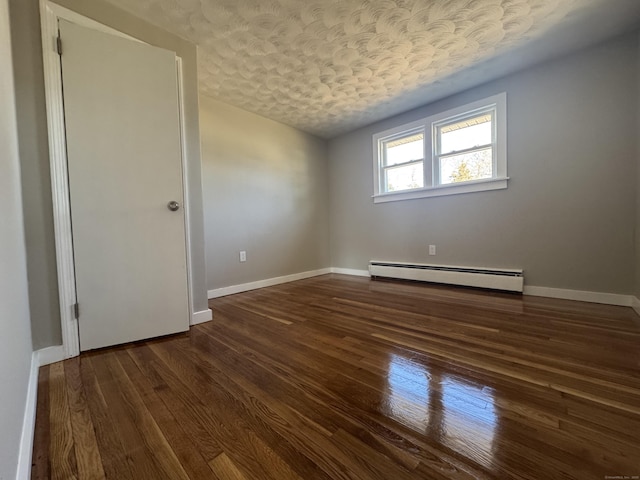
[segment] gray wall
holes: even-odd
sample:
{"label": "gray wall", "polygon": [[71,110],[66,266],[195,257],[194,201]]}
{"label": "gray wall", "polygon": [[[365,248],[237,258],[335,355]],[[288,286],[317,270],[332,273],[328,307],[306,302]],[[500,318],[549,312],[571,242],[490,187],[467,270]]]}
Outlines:
{"label": "gray wall", "polygon": [[[524,268],[527,285],[629,294],[633,291],[635,269],[633,264],[637,182],[635,176],[637,156],[637,67],[638,51],[637,36],[633,35],[520,72],[334,139],[329,144],[330,174],[330,242],[333,267],[365,269],[370,259],[478,266]],[[503,91],[508,95],[508,173],[511,178],[508,189],[504,190],[377,204],[373,204],[371,197],[373,189],[372,134],[420,118]],[[437,256],[428,256],[428,244],[437,244]]]}
{"label": "gray wall", "polygon": [[[54,241],[47,142],[38,0],[11,0],[11,17],[15,64],[15,80],[18,87],[18,116],[20,145],[24,152],[22,166],[24,174],[22,184],[29,270],[30,297],[35,349],[62,343],[57,293]],[[156,46],[175,51],[183,60],[185,84],[185,117],[191,235],[192,262],[191,269],[195,311],[207,310],[203,220],[197,84],[196,46],[157,28],[111,5],[98,0],[88,2],[81,0],[58,0],[60,5]]]}
{"label": "gray wall", "polygon": [[0,339],[0,478],[7,479],[16,478],[17,465],[25,410],[32,354],[27,286],[26,257],[20,189],[20,168],[18,154],[14,85],[12,75],[8,4],[7,0],[0,0],[0,106],[0,201],[2,208],[2,219],[0,226]]}
{"label": "gray wall", "polygon": [[[328,236],[328,177],[326,157],[326,142],[296,129],[205,97],[201,97],[201,114],[206,245],[208,288],[212,289],[329,267]],[[247,250],[247,263],[239,263],[239,250]]]}
{"label": "gray wall", "polygon": [[640,35],[638,36],[637,67],[637,71],[636,84],[638,89],[637,92],[637,119],[636,128],[637,150],[636,179],[636,212],[635,235],[635,289],[634,293],[636,298],[640,299]]}
{"label": "gray wall", "polygon": [[51,196],[51,187],[43,79],[43,67],[38,2],[30,0],[10,0],[10,8],[14,54],[14,73],[16,81],[16,102],[18,113],[18,124],[26,243],[29,286],[29,300],[33,326],[33,341],[35,349],[62,344],[60,324],[55,245]]}

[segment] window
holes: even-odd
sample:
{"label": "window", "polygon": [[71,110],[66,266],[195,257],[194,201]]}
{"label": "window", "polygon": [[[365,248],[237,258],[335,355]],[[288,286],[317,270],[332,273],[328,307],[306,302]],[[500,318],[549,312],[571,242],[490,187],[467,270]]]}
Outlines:
{"label": "window", "polygon": [[374,135],[374,203],[505,188],[508,180],[506,173],[506,93],[498,95]]}
{"label": "window", "polygon": [[470,114],[451,120],[446,120],[433,126],[435,142],[434,155],[434,166],[438,173],[438,183],[442,185],[467,181],[493,178],[495,145],[495,106],[487,110]]}
{"label": "window", "polygon": [[382,168],[384,180],[385,191],[390,192],[424,187],[424,132],[422,128],[421,130],[410,132],[405,132],[399,137],[395,137],[382,140],[381,144],[382,152]]}

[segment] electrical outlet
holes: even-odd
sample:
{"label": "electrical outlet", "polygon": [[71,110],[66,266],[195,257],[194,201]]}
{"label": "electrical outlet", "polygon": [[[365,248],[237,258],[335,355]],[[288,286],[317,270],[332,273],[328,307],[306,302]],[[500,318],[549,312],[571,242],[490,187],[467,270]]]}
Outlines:
{"label": "electrical outlet", "polygon": [[436,245],[429,245],[429,255],[431,256],[435,256],[436,254]]}
{"label": "electrical outlet", "polygon": [[245,262],[247,261],[246,252],[247,251],[240,251],[239,254],[240,262]]}

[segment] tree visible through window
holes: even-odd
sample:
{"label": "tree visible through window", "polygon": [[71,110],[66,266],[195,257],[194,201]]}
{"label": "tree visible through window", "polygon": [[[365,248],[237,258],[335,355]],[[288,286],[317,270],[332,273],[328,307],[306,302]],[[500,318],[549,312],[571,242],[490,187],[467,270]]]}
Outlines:
{"label": "tree visible through window", "polygon": [[506,188],[506,93],[498,95],[374,135],[375,188],[374,201],[377,202],[502,188]]}
{"label": "tree visible through window", "polygon": [[494,107],[487,111],[451,121],[450,120],[434,125],[435,143],[435,154],[438,161],[440,177],[438,183],[443,184],[485,179],[493,177],[494,129]]}

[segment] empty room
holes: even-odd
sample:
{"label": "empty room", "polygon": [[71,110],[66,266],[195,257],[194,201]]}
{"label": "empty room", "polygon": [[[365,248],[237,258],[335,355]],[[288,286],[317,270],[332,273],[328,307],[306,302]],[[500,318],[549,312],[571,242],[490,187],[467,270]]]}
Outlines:
{"label": "empty room", "polygon": [[0,227],[0,479],[180,479],[255,480],[368,479],[593,480],[640,478],[640,0],[0,0],[0,197],[5,210]]}

